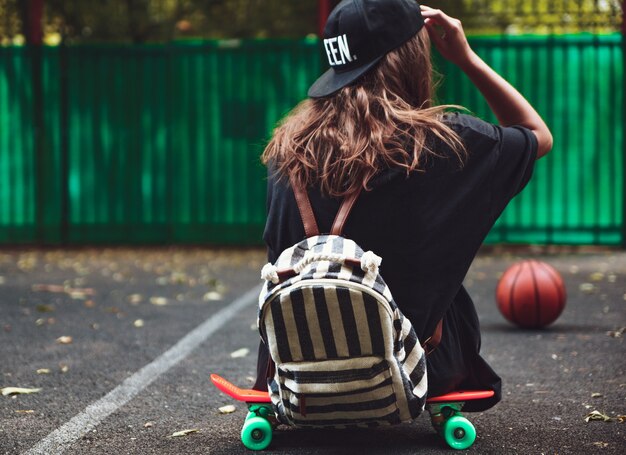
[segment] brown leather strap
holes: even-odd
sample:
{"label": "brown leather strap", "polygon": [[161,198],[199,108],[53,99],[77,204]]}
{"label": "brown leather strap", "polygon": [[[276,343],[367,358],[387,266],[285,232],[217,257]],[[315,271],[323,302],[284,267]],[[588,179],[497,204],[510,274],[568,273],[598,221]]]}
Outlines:
{"label": "brown leather strap", "polygon": [[291,184],[302,220],[304,227],[306,238],[311,237],[319,234],[319,229],[316,222],[314,214],[307,192],[296,183],[292,177]]}
{"label": "brown leather strap", "polygon": [[345,197],[336,216],[331,229],[331,235],[342,235],[343,231],[343,228],[349,214],[361,191],[361,187],[355,192],[350,195]]}
{"label": "brown leather strap", "polygon": [[424,342],[422,346],[426,353],[427,356],[436,349],[440,342],[442,337],[443,327],[443,317],[438,323],[432,335]]}
{"label": "brown leather strap", "polygon": [[[314,213],[306,190],[297,185],[293,178],[290,179],[291,184],[304,227],[306,237],[311,237],[320,234],[319,229],[315,219]],[[338,212],[334,220],[330,233],[333,235],[341,235],[346,221],[361,191],[361,187],[357,191],[344,198],[341,204]]]}

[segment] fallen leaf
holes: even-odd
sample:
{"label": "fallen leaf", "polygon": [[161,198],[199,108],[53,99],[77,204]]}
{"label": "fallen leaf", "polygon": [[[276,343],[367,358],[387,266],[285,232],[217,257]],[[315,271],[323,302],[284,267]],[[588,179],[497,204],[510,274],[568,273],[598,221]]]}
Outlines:
{"label": "fallen leaf", "polygon": [[62,336],[58,338],[56,340],[58,344],[72,344],[73,342],[73,338],[70,336]]}
{"label": "fallen leaf", "polygon": [[595,285],[591,283],[582,283],[579,287],[580,291],[584,293],[589,294],[593,293],[595,290]]}
{"label": "fallen leaf", "polygon": [[168,304],[168,299],[164,297],[151,297],[150,299],[150,303],[157,306],[164,306]]}
{"label": "fallen leaf", "polygon": [[626,415],[618,415],[617,414],[616,419],[619,423],[622,423],[626,421]]}
{"label": "fallen leaf", "polygon": [[53,285],[39,284],[35,284],[31,286],[32,291],[39,292],[46,292],[61,293],[65,292],[65,286],[61,285]]}
{"label": "fallen leaf", "polygon": [[596,410],[594,410],[586,416],[585,420],[586,422],[595,421],[602,421],[607,422],[611,421],[611,417]]}
{"label": "fallen leaf", "polygon": [[593,445],[599,448],[604,448],[608,447],[609,444],[605,442],[594,442]]}
{"label": "fallen leaf", "polygon": [[41,313],[52,312],[55,310],[54,306],[47,304],[40,304],[36,305],[36,310]]}
{"label": "fallen leaf", "polygon": [[41,375],[44,374],[50,374],[51,372],[51,370],[47,368],[36,369],[37,374]]}
{"label": "fallen leaf", "polygon": [[218,284],[218,280],[216,278],[209,275],[203,274],[199,280],[202,284],[214,287]]}
{"label": "fallen leaf", "polygon": [[88,296],[92,295],[94,294],[89,293],[84,290],[80,289],[71,289],[71,288],[67,290],[67,294],[73,299],[78,300],[86,300]]}
{"label": "fallen leaf", "polygon": [[87,300],[84,302],[84,306],[88,308],[92,308],[95,307],[95,302],[92,300]]}
{"label": "fallen leaf", "polygon": [[0,393],[1,392],[3,396],[17,395],[22,394],[28,394],[37,393],[41,391],[41,388],[30,388],[10,387],[5,387],[0,389]]}
{"label": "fallen leaf", "polygon": [[113,275],[113,280],[117,282],[121,282],[125,280],[124,274],[118,272],[114,274]]}
{"label": "fallen leaf", "polygon": [[139,328],[144,327],[144,321],[142,319],[138,319],[133,322],[134,327]]}
{"label": "fallen leaf", "polygon": [[600,272],[593,272],[589,277],[590,280],[595,282],[602,281],[604,278],[604,273]]}
{"label": "fallen leaf", "polygon": [[203,300],[206,301],[217,301],[222,299],[224,297],[218,292],[214,291],[210,291],[203,296]]}
{"label": "fallen leaf", "polygon": [[37,263],[37,258],[33,257],[20,257],[17,264],[20,269],[24,271],[30,271],[34,269],[36,267]]}
{"label": "fallen leaf", "polygon": [[95,289],[91,288],[67,288],[66,292],[70,293],[71,294],[75,293],[76,294],[81,294],[87,296],[92,296],[96,294],[96,293]]}
{"label": "fallen leaf", "polygon": [[610,331],[606,332],[607,335],[613,338],[618,338],[622,337],[625,332],[626,334],[626,327],[622,327],[614,331]]}
{"label": "fallen leaf", "polygon": [[187,275],[183,272],[173,272],[170,276],[169,281],[173,284],[187,284],[188,280],[188,279]]}
{"label": "fallen leaf", "polygon": [[187,430],[183,430],[175,432],[169,437],[180,437],[185,436],[192,433],[196,433],[200,431],[197,429],[185,429]]}
{"label": "fallen leaf", "polygon": [[140,294],[132,294],[127,297],[128,302],[134,305],[136,305],[142,302],[143,300],[143,296]]}
{"label": "fallen leaf", "polygon": [[38,284],[34,284],[31,288],[33,291],[38,292],[66,293],[71,297],[75,299],[83,299],[89,296],[95,295],[95,290],[92,288],[73,288],[62,285],[54,285]]}
{"label": "fallen leaf", "polygon": [[241,348],[231,353],[230,356],[232,358],[242,358],[248,355],[250,351],[248,348]]}
{"label": "fallen leaf", "polygon": [[228,414],[232,413],[236,411],[236,407],[233,405],[228,405],[218,408],[218,409],[221,414]]}

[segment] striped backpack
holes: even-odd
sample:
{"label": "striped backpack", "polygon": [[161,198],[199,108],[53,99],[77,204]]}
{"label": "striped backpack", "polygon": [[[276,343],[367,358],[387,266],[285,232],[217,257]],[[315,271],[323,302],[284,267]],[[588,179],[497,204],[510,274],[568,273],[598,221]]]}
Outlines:
{"label": "striped backpack", "polygon": [[258,323],[261,336],[268,348],[273,363],[268,374],[268,387],[277,419],[282,423],[298,427],[342,427],[396,424],[416,418],[424,409],[427,387],[425,353],[409,320],[402,315],[379,272],[380,258],[370,251],[364,252],[355,242],[341,236],[343,225],[358,195],[354,194],[343,201],[329,235],[320,235],[306,191],[299,189],[292,183],[307,238],[282,252],[275,264],[267,263],[261,272],[265,283],[259,297]]}

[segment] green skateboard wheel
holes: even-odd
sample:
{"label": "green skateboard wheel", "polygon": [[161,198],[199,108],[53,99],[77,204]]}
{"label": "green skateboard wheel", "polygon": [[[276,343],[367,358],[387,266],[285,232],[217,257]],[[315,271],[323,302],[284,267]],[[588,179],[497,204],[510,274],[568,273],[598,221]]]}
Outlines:
{"label": "green skateboard wheel", "polygon": [[256,416],[248,418],[245,422],[241,432],[241,439],[245,447],[251,450],[256,450],[254,451],[262,450],[268,447],[272,439],[272,427],[267,419]]}
{"label": "green skateboard wheel", "polygon": [[464,417],[456,415],[450,418],[444,423],[442,432],[445,442],[452,448],[458,450],[463,450],[472,446],[476,438],[476,431],[472,423]]}

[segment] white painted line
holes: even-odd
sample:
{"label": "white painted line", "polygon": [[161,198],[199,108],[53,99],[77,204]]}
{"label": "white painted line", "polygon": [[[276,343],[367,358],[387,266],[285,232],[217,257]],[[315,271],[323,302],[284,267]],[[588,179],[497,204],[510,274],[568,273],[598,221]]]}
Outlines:
{"label": "white painted line", "polygon": [[146,388],[161,375],[184,359],[196,348],[252,301],[256,301],[260,289],[256,286],[212,316],[184,337],[176,344],[153,361],[135,373],[102,398],[88,406],[79,414],[63,425],[52,432],[24,454],[27,455],[45,455],[62,454],[74,442],[92,430],[104,419],[128,402],[140,392]]}

